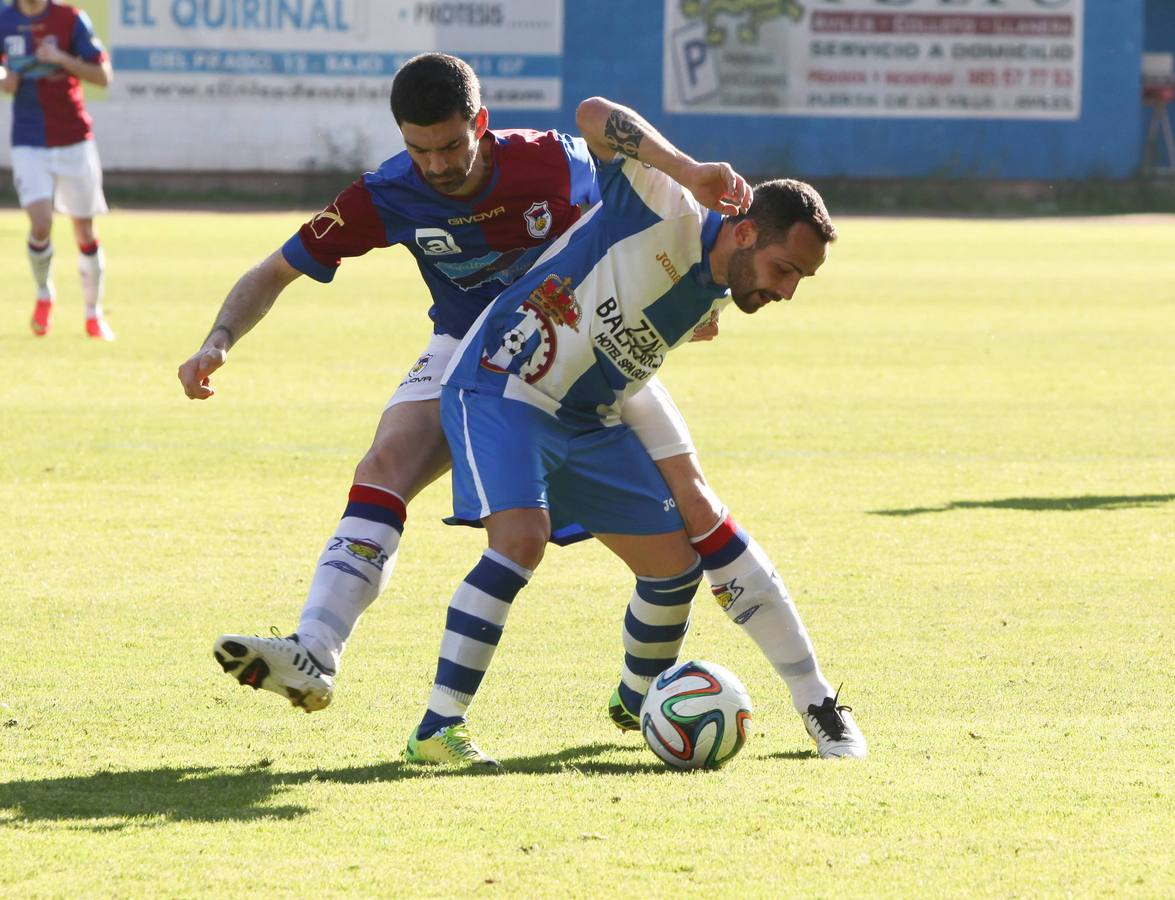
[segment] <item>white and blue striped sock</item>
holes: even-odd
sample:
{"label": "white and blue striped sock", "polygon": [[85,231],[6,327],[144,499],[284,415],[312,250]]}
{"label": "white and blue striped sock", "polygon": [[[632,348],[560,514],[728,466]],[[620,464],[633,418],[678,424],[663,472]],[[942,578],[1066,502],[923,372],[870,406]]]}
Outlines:
{"label": "white and blue striped sock", "polygon": [[635,590],[626,611],[622,635],[625,654],[619,690],[621,700],[628,711],[636,715],[654,678],[675,663],[688,629],[693,597],[702,578],[702,563],[700,559],[696,564],[680,575],[668,578],[638,577]]}
{"label": "white and blue striped sock", "polygon": [[424,740],[446,726],[462,721],[491,662],[514,599],[534,573],[493,550],[487,549],[478,563],[459,586],[450,603],[433,686],[426,711],[417,732],[418,739]]}

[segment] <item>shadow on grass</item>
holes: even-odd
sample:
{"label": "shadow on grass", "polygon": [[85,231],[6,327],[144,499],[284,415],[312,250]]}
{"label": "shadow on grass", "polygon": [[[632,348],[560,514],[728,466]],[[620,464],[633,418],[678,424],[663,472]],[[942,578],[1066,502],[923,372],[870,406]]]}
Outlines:
{"label": "shadow on grass", "polygon": [[786,751],[782,751],[766,754],[760,758],[772,760],[790,760],[794,761],[818,759],[817,754],[815,749],[804,749],[806,750]]}
{"label": "shadow on grass", "polygon": [[0,827],[55,820],[91,831],[109,831],[187,821],[215,822],[228,820],[293,819],[312,811],[303,805],[272,803],[288,789],[310,783],[368,784],[409,779],[553,774],[570,771],[591,775],[661,774],[672,777],[678,773],[653,760],[616,761],[604,758],[618,753],[646,753],[643,743],[626,747],[605,743],[594,743],[547,754],[507,759],[504,772],[411,766],[397,760],[363,766],[283,772],[261,765],[232,768],[184,767],[121,771],[99,771],[88,775],[0,783]]}
{"label": "shadow on grass", "polygon": [[910,516],[967,509],[1007,509],[1029,511],[1079,511],[1095,509],[1106,510],[1152,507],[1175,500],[1175,494],[1144,494],[1112,496],[1086,495],[1071,497],[1039,498],[1035,497],[1008,498],[983,501],[954,501],[939,507],[921,507],[900,509],[871,510],[868,514],[887,516]]}

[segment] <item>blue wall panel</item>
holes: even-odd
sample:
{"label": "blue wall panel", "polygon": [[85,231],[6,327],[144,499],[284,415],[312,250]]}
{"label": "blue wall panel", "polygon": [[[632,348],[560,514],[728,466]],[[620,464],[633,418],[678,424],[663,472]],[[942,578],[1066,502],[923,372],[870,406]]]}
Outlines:
{"label": "blue wall panel", "polygon": [[[566,0],[563,109],[554,114],[499,113],[492,117],[496,127],[554,127],[574,131],[574,107],[581,98],[598,94],[628,104],[646,116],[672,140],[696,157],[727,160],[749,175],[793,174],[802,177],[900,177],[941,176],[1047,180],[1129,176],[1136,170],[1141,152],[1140,58],[1143,48],[1144,0],[1085,0],[1082,115],[1074,121],[847,118],[773,116],[669,115],[662,111],[663,0]],[[1171,7],[1175,0],[1150,0]]]}
{"label": "blue wall panel", "polygon": [[1175,52],[1175,0],[1145,0],[1145,26],[1144,47],[1147,52]]}

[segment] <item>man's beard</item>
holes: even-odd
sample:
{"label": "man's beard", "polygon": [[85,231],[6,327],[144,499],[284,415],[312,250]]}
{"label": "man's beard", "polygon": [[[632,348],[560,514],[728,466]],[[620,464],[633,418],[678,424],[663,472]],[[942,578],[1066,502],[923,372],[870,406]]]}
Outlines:
{"label": "man's beard", "polygon": [[777,295],[757,288],[755,283],[754,262],[754,248],[738,248],[732,253],[728,266],[728,282],[734,303],[743,312],[752,314],[768,303],[777,299]]}

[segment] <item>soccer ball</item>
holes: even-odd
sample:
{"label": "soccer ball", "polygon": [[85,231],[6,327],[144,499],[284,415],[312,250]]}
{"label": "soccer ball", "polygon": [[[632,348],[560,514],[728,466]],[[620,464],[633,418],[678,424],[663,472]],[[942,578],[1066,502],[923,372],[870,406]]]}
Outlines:
{"label": "soccer ball", "polygon": [[655,679],[641,706],[640,717],[642,734],[653,752],[669,765],[677,769],[719,768],[736,755],[746,741],[748,724],[752,717],[751,701],[745,688],[736,676],[721,665],[703,661],[688,661],[666,670]]}

